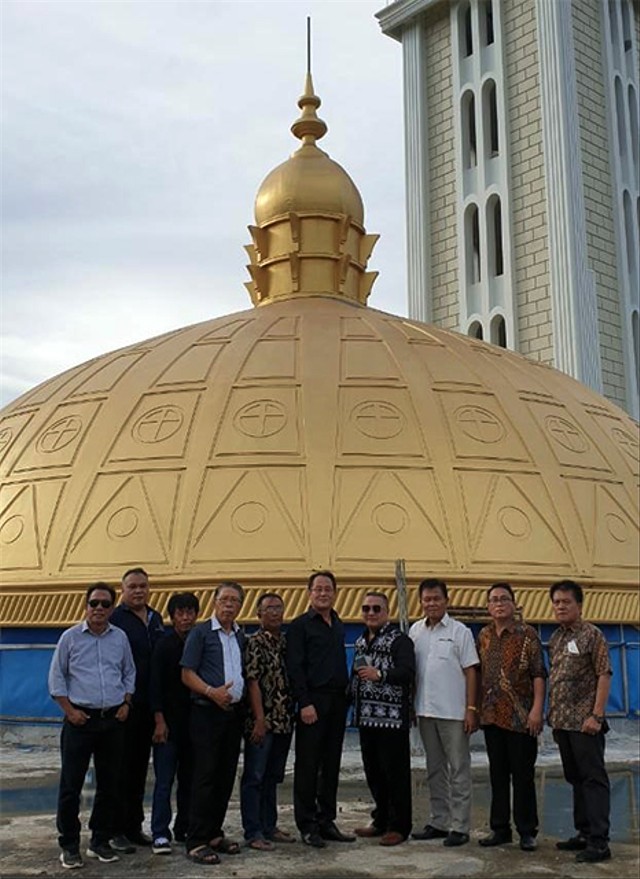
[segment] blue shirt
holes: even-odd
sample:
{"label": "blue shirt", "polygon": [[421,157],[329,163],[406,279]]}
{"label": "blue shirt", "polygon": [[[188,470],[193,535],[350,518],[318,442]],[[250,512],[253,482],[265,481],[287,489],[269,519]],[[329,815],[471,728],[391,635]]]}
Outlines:
{"label": "blue shirt", "polygon": [[213,687],[219,687],[232,680],[233,686],[230,691],[233,704],[241,700],[244,692],[244,680],[242,664],[242,649],[244,645],[244,638],[238,625],[234,623],[231,633],[226,633],[214,615],[210,620],[196,625],[188,635],[181,662],[181,666],[195,671],[203,681]]}
{"label": "blue shirt", "polygon": [[85,620],[63,633],[55,649],[49,672],[49,691],[52,697],[65,696],[75,705],[90,708],[101,709],[114,707],[122,704],[126,693],[133,693],[135,689],[135,667],[128,639],[121,630],[109,624],[102,634],[93,633]]}

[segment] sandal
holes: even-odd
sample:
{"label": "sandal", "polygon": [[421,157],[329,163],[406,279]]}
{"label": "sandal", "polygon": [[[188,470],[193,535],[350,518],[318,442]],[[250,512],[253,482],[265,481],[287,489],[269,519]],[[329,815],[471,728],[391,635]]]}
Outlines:
{"label": "sandal", "polygon": [[265,839],[257,838],[252,840],[248,843],[248,847],[255,850],[262,851],[273,851],[275,847],[274,847],[273,843]]}
{"label": "sandal", "polygon": [[240,844],[223,836],[222,837],[218,837],[210,841],[209,846],[211,850],[228,855],[235,855],[240,853]]}
{"label": "sandal", "polygon": [[193,849],[187,853],[187,858],[193,862],[200,865],[215,865],[220,863],[220,860],[215,850],[210,845],[202,845]]}

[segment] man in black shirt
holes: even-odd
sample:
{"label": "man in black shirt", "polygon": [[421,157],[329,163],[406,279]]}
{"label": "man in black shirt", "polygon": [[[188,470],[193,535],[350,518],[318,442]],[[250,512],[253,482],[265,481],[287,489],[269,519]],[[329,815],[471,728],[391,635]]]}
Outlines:
{"label": "man in black shirt", "polygon": [[193,760],[189,733],[190,691],[182,682],[180,663],[186,638],[196,622],[199,611],[199,599],[191,592],[173,594],[168,603],[168,611],[173,627],[157,644],[152,657],[151,672],[150,700],[155,722],[153,737],[153,759],[155,778],[152,806],[151,826],[154,854],[171,854],[171,792],[177,773],[177,812],[172,833],[177,842],[185,842],[188,827],[189,805]]}
{"label": "man in black shirt", "polygon": [[335,603],[337,587],[334,575],[328,570],[311,574],[308,583],[310,609],[292,621],[287,632],[287,664],[292,694],[297,706],[294,777],[294,815],[304,843],[317,848],[325,848],[326,840],[351,843],[356,838],[341,832],[335,824],[337,808],[337,790],[346,720],[348,676],[343,624],[333,607]]}
{"label": "man in black shirt", "polygon": [[143,804],[154,723],[149,697],[151,658],[154,646],[165,633],[161,615],[148,605],[149,593],[149,582],[147,573],[140,567],[126,571],[122,579],[122,593],[121,602],[112,614],[110,622],[124,631],[129,640],[136,669],[136,683],[130,713],[125,724],[124,737],[124,754],[119,777],[119,807],[117,823],[111,845],[118,852],[135,853],[135,845],[151,846],[152,840],[142,829],[144,818]]}

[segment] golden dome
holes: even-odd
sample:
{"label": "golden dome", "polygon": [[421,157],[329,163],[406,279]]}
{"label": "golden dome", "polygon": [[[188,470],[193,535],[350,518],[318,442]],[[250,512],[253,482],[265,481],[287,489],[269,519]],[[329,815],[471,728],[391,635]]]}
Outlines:
{"label": "golden dome", "polygon": [[[0,412],[0,620],[13,625],[65,624],[79,617],[82,586],[95,579],[117,580],[124,569],[138,563],[150,571],[159,608],[175,588],[199,589],[206,613],[210,585],[223,578],[238,578],[249,589],[248,616],[264,587],[289,590],[288,615],[306,605],[304,583],[310,569],[331,567],[341,581],[341,612],[356,619],[362,592],[370,587],[393,589],[396,560],[405,559],[409,585],[433,574],[448,580],[456,604],[484,605],[484,587],[499,578],[515,583],[529,620],[550,618],[546,585],[561,577],[574,576],[588,587],[590,619],[636,622],[638,618],[638,428],[622,410],[565,375],[490,344],[364,307],[374,275],[365,268],[375,237],[366,234],[351,204],[318,206],[317,169],[327,162],[296,156],[276,178],[292,182],[300,167],[303,180],[289,191],[298,211],[273,216],[277,187],[263,185],[250,252],[253,302],[265,306],[191,326],[96,358],[45,382]],[[317,101],[308,80],[297,130],[304,139],[318,137]],[[417,600],[412,590],[410,611],[417,615]],[[306,142],[298,153],[318,148]]]}

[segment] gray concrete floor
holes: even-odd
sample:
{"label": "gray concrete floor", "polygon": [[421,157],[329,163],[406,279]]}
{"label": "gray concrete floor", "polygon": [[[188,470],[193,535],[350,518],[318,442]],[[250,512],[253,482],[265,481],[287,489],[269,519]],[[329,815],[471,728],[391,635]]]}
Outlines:
{"label": "gray concrete floor", "polygon": [[[419,877],[577,877],[590,876],[636,878],[640,875],[640,852],[638,832],[639,765],[637,723],[608,736],[608,762],[612,785],[612,860],[598,865],[578,865],[571,854],[556,851],[555,840],[572,834],[570,790],[562,778],[557,752],[551,741],[543,738],[537,771],[538,797],[541,825],[538,852],[522,853],[516,844],[489,850],[480,848],[476,840],[487,832],[489,796],[486,757],[478,734],[473,739],[474,806],[471,843],[457,849],[446,849],[438,842],[412,841],[391,849],[380,848],[376,840],[360,840],[352,844],[330,843],[325,850],[312,850],[298,842],[280,846],[272,853],[259,853],[243,848],[241,855],[223,857],[219,866],[199,867],[186,860],[183,848],[176,846],[171,856],[160,857],[143,848],[111,865],[86,860],[81,876],[122,878],[131,876],[185,879],[207,875],[228,879],[246,879],[302,877],[309,879],[411,879]],[[2,778],[0,785],[0,877],[54,876],[66,874],[58,862],[55,822],[58,757],[56,728],[2,728]],[[370,798],[363,778],[356,736],[349,734],[344,754],[340,790],[338,823],[347,830],[369,822]],[[414,827],[424,825],[428,812],[428,796],[424,778],[423,759],[417,750],[412,762]],[[291,797],[292,760],[280,795],[281,827],[294,831]],[[226,822],[226,834],[239,840],[242,836],[236,786]],[[81,812],[85,825],[90,806],[91,790],[88,784]]]}

